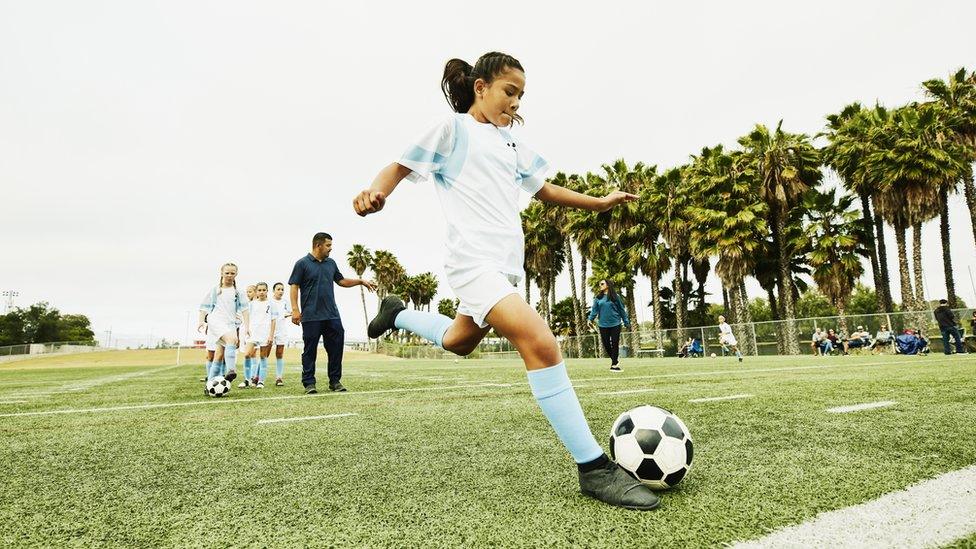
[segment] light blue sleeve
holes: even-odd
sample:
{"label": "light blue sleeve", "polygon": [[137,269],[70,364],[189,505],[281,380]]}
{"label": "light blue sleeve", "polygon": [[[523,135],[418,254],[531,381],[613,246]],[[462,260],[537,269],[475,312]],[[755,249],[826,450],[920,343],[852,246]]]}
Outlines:
{"label": "light blue sleeve", "polygon": [[236,313],[240,313],[245,310],[249,310],[249,301],[248,301],[245,293],[239,290],[238,292],[237,307]]}
{"label": "light blue sleeve", "polygon": [[523,143],[516,140],[517,162],[517,185],[531,195],[535,195],[544,185],[545,181],[545,177],[550,167],[547,161]]}
{"label": "light blue sleeve", "polygon": [[430,175],[438,173],[443,169],[454,148],[456,128],[456,115],[445,118],[414,141],[403,154],[397,163],[411,170],[411,173],[405,178],[413,182],[421,182],[427,179]]}
{"label": "light blue sleeve", "polygon": [[212,312],[215,307],[216,303],[216,293],[215,289],[211,289],[206,295],[202,301],[199,310],[208,313]]}

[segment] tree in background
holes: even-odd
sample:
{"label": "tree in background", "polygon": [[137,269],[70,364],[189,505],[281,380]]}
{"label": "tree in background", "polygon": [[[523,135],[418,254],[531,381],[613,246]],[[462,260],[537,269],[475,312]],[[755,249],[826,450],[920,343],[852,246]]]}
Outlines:
{"label": "tree in background", "polygon": [[[371,250],[360,244],[354,244],[346,256],[349,264],[354,270],[361,279],[366,270],[373,262],[373,256]],[[364,290],[363,286],[359,286],[366,324],[370,323],[366,307]]]}
{"label": "tree in background", "polygon": [[87,316],[78,314],[63,315],[56,309],[52,308],[44,301],[25,308],[17,308],[0,317],[0,346],[39,343],[62,342],[94,343],[94,335]]}

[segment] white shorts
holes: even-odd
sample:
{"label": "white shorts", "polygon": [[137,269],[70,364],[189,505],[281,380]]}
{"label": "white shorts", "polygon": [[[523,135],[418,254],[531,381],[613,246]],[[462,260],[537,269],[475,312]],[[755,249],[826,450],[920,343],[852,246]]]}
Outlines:
{"label": "white shorts", "polygon": [[486,317],[494,306],[501,300],[509,295],[518,293],[515,286],[518,282],[518,277],[498,272],[485,272],[469,282],[452,288],[460,302],[457,310],[458,314],[470,316],[479,327],[483,328],[487,327]]}
{"label": "white shorts", "polygon": [[265,325],[251,326],[250,335],[247,339],[246,343],[249,344],[253,343],[257,346],[266,346],[269,337],[271,333],[270,330],[270,325]]}
{"label": "white shorts", "polygon": [[737,346],[737,340],[733,335],[729,334],[730,335],[725,335],[720,337],[720,343],[727,346]]}
{"label": "white shorts", "polygon": [[276,332],[274,339],[274,345],[286,345],[288,338],[286,333],[280,332]]}
{"label": "white shorts", "polygon": [[208,325],[207,333],[205,337],[205,347],[207,351],[216,351],[217,345],[217,337],[212,330],[210,330]]}
{"label": "white shorts", "polygon": [[218,318],[208,319],[207,332],[208,338],[212,338],[215,342],[228,333],[231,333],[237,336],[237,329],[236,324],[232,321],[229,322]]}

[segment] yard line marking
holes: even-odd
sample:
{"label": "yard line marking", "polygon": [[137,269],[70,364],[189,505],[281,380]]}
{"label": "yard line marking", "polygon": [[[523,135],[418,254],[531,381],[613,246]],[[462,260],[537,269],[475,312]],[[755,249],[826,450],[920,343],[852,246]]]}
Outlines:
{"label": "yard line marking", "polygon": [[274,397],[235,399],[214,399],[189,402],[163,403],[80,409],[64,409],[0,414],[0,418],[89,413],[96,413],[135,410],[157,409],[207,405],[236,404],[284,400],[318,398],[348,398],[360,395],[370,395],[398,393],[441,391],[461,389],[475,389],[498,388],[500,384],[488,385],[481,385],[459,385],[377,390],[340,393],[321,393],[309,395],[290,395]]}
{"label": "yard line marking", "polygon": [[907,488],[858,505],[823,513],[804,523],[780,529],[762,538],[732,545],[738,549],[793,547],[908,547],[941,546],[976,533],[976,466],[970,466],[916,484]]}
{"label": "yard line marking", "polygon": [[0,400],[0,405],[7,404],[14,404],[27,403],[30,401],[24,400]]}
{"label": "yard line marking", "polygon": [[687,402],[691,403],[699,403],[732,400],[750,398],[755,395],[749,394],[739,394],[737,395],[733,395],[721,397],[717,397],[703,398],[692,399]]}
{"label": "yard line marking", "polygon": [[626,390],[621,391],[609,392],[600,392],[594,394],[598,395],[617,395],[634,394],[654,391],[657,389],[649,388],[642,389]]}
{"label": "yard line marking", "polygon": [[358,415],[358,413],[342,413],[338,414],[298,417],[270,419],[260,420],[256,422],[256,425],[291,422],[338,418]]}
{"label": "yard line marking", "polygon": [[826,411],[830,413],[846,413],[892,406],[898,403],[894,401],[878,401],[880,402],[865,403],[861,404],[837,407],[827,409]]}

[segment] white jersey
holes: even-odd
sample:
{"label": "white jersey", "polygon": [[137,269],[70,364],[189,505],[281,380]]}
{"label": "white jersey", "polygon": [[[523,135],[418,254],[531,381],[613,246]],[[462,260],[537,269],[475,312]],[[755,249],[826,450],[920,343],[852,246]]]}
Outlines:
{"label": "white jersey", "polygon": [[284,299],[279,300],[271,299],[272,304],[276,307],[278,314],[275,334],[278,336],[286,335],[287,331],[287,323],[290,322],[290,318],[292,311],[291,306],[289,301]]}
{"label": "white jersey", "polygon": [[248,301],[243,292],[236,291],[232,288],[212,288],[201,303],[200,310],[206,312],[208,324],[219,323],[223,325],[235,325],[240,312],[246,309]]}
{"label": "white jersey", "polygon": [[728,323],[724,322],[719,324],[720,336],[720,342],[730,345],[736,345],[737,342],[733,334],[731,326]]}
{"label": "white jersey", "polygon": [[398,163],[411,170],[407,180],[419,182],[433,176],[447,225],[445,268],[449,284],[453,287],[465,284],[487,272],[498,272],[515,277],[519,282],[524,276],[524,242],[518,201],[520,190],[535,195],[542,187],[549,164],[512,136],[507,129],[477,122],[471,115],[464,113],[449,116],[419,138],[403,155]]}
{"label": "white jersey", "polygon": [[250,302],[249,307],[249,320],[252,331],[257,327],[270,327],[272,320],[277,320],[279,315],[277,306],[270,300],[255,300]]}

